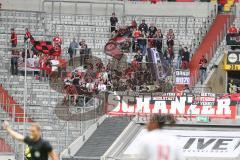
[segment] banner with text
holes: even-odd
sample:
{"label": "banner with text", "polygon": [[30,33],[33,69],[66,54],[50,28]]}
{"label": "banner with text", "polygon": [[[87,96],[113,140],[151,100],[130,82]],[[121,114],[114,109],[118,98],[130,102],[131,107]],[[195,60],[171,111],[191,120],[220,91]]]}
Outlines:
{"label": "banner with text", "polygon": [[175,73],[175,84],[190,84],[190,71],[188,70],[176,70]]}
{"label": "banner with text", "polygon": [[[234,159],[239,158],[240,152],[240,135],[239,137],[240,132],[233,131],[229,132],[225,131],[218,132],[220,131],[200,131],[180,130],[162,130],[162,133],[165,133],[169,135],[176,136],[179,140],[181,142],[180,144],[182,148],[182,152],[185,158],[187,158],[194,157],[195,159],[202,158],[226,159]],[[138,152],[138,148],[141,144],[141,140],[144,135],[148,133],[147,132],[144,128],[128,146],[124,153],[126,155],[134,155]]]}
{"label": "banner with text", "polygon": [[107,114],[116,115],[142,115],[158,113],[180,115],[196,117],[197,116],[207,116],[211,118],[228,118],[235,119],[237,112],[237,102],[236,100],[226,96],[223,98],[218,97],[213,93],[202,93],[198,95],[194,94],[194,95],[190,94],[186,95],[178,96],[174,93],[158,93],[144,94],[140,94],[133,92],[131,93],[125,92],[114,93],[108,94],[107,102],[106,106]]}
{"label": "banner with text", "polygon": [[223,66],[225,70],[240,70],[240,52],[238,51],[229,51],[226,56],[224,66]]}

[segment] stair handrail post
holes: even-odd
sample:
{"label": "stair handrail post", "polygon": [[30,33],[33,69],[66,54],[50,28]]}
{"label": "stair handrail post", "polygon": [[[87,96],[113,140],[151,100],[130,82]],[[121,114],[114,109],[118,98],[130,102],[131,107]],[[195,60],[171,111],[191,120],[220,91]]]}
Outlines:
{"label": "stair handrail post", "polygon": [[13,116],[12,120],[13,126],[16,119],[15,115],[16,113],[16,107],[14,103],[13,105],[13,109],[12,118]]}
{"label": "stair handrail post", "polygon": [[[27,52],[29,44],[29,43],[27,40],[24,45],[25,53],[25,58],[24,73],[24,100],[23,105],[24,103],[23,108],[24,106],[23,111],[23,135],[25,134],[26,130],[26,117],[25,119],[26,115],[26,109],[27,93],[27,62],[26,64],[27,58]],[[24,154],[25,148],[24,150],[25,146],[24,148],[25,145],[23,143],[23,160],[26,158],[24,158]]]}

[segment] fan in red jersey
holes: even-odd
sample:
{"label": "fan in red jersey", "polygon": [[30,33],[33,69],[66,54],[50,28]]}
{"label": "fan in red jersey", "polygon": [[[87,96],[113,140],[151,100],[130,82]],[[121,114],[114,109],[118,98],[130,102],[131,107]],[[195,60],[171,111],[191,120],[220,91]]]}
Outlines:
{"label": "fan in red jersey", "polygon": [[53,36],[53,45],[55,46],[56,45],[60,45],[61,47],[62,41],[62,40],[59,35],[58,32],[54,38]]}

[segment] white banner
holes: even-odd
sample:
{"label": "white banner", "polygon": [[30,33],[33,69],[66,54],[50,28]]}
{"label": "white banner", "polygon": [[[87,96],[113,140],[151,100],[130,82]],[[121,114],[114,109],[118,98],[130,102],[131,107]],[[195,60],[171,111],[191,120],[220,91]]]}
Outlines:
{"label": "white banner", "polygon": [[190,71],[188,70],[176,70],[175,73],[175,77],[176,75],[175,79],[175,83],[178,84],[190,84]]}
{"label": "white banner", "polygon": [[[221,158],[225,159],[232,158],[230,159],[239,157],[240,153],[240,132],[236,132],[232,131],[231,132],[221,131],[198,131],[178,130],[163,130],[163,132],[167,132],[167,134],[177,136],[179,139],[182,145],[182,150],[183,154],[187,159],[187,157],[202,158]],[[141,137],[147,132],[144,128],[137,136],[134,140],[128,147],[124,153],[126,155],[133,155],[137,153],[136,147],[141,144],[137,144],[141,141]]]}

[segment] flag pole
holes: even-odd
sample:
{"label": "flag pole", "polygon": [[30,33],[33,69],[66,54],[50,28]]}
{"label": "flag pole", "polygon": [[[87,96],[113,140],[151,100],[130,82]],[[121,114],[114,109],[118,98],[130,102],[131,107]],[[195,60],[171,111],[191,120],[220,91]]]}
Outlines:
{"label": "flag pole", "polygon": [[[27,93],[27,54],[28,46],[28,42],[27,40],[24,44],[25,54],[24,63],[25,61],[24,72],[24,104],[23,108],[24,106],[23,117],[23,134],[25,137],[26,127],[26,109]],[[23,160],[25,160],[25,146],[23,143]]]}

